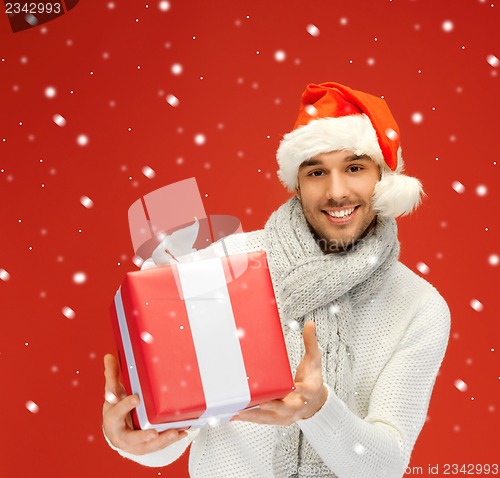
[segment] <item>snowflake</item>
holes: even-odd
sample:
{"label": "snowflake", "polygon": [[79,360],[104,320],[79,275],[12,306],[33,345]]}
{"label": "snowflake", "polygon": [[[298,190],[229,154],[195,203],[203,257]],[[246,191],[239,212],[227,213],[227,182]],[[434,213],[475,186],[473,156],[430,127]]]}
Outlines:
{"label": "snowflake", "polygon": [[33,414],[38,413],[39,409],[39,406],[34,402],[30,400],[25,403],[25,407]]}
{"label": "snowflake", "polygon": [[364,454],[366,450],[364,446],[361,444],[360,443],[356,443],[353,447],[353,450],[356,454],[360,455]]}
{"label": "snowflake", "polygon": [[143,331],[140,335],[141,338],[145,343],[150,344],[154,341],[154,337],[148,332],[147,331]]}
{"label": "snowflake", "polygon": [[484,185],[478,185],[476,189],[476,194],[481,197],[486,195],[488,191],[486,186]]}
{"label": "snowflake", "polygon": [[83,272],[76,272],[73,276],[73,282],[76,284],[81,284],[85,282],[86,282],[87,278],[86,274]]}
{"label": "snowflake", "polygon": [[61,127],[64,127],[66,124],[66,119],[62,116],[58,114],[55,114],[53,117],[53,122],[57,125]]}
{"label": "snowflake", "polygon": [[453,30],[454,26],[453,22],[449,20],[447,20],[442,23],[442,27],[443,31],[447,32],[451,32]]}
{"label": "snowflake", "polygon": [[418,112],[414,112],[416,113],[413,113],[411,118],[413,122],[413,123],[418,124],[422,123],[423,119],[423,117],[422,113]]}
{"label": "snowflake", "polygon": [[460,391],[463,392],[467,391],[468,387],[468,386],[465,382],[460,379],[456,379],[454,382],[454,386]]}
{"label": "snowflake", "polygon": [[205,135],[200,133],[200,134],[195,135],[194,140],[195,144],[199,145],[203,145],[206,141],[206,139]]}
{"label": "snowflake", "polygon": [[164,1],[160,1],[158,7],[160,11],[168,11],[170,8],[170,2],[163,0]]}
{"label": "snowflake", "polygon": [[497,67],[500,65],[500,60],[494,55],[491,54],[486,57],[487,63],[496,68]]}
{"label": "snowflake", "polygon": [[175,107],[179,106],[180,103],[178,98],[174,95],[173,94],[169,94],[166,98],[167,103],[173,107]]}
{"label": "snowflake", "polygon": [[94,205],[93,201],[87,196],[86,197],[85,195],[80,197],[80,202],[85,208],[89,209],[93,207]]}
{"label": "snowflake", "polygon": [[88,144],[89,140],[87,136],[83,134],[82,134],[77,137],[77,143],[81,146],[85,146]]}
{"label": "snowflake", "polygon": [[142,174],[143,172],[144,176],[150,179],[154,178],[156,176],[156,172],[150,167],[148,166],[144,166],[142,169]]}
{"label": "snowflake", "polygon": [[0,280],[7,282],[10,278],[10,274],[5,270],[6,269],[0,268]]}
{"label": "snowflake", "polygon": [[471,309],[472,307],[475,311],[479,312],[483,311],[484,307],[482,303],[476,299],[472,299],[470,303]]}
{"label": "snowflake", "polygon": [[66,318],[70,319],[74,319],[76,315],[74,311],[74,310],[67,306],[66,306],[62,308],[62,313]]}
{"label": "snowflake", "polygon": [[283,62],[286,58],[286,54],[283,50],[279,50],[277,51],[276,51],[274,56],[275,60],[279,62]]}
{"label": "snowflake", "polygon": [[465,186],[461,183],[459,181],[455,181],[452,183],[452,187],[457,193],[462,194],[465,190]]}
{"label": "snowflake", "polygon": [[176,75],[180,75],[182,73],[183,69],[182,65],[178,63],[176,63],[171,66],[171,70],[172,74]]}
{"label": "snowflake", "polygon": [[56,92],[57,93],[55,88],[51,86],[50,86],[45,89],[45,96],[48,98],[52,98],[56,96]]}
{"label": "snowflake", "polygon": [[426,264],[422,262],[418,262],[416,265],[417,270],[422,274],[428,274],[430,271],[430,269]]}
{"label": "snowflake", "polygon": [[319,36],[320,32],[320,30],[313,24],[309,24],[306,26],[306,30],[311,36],[315,37]]}

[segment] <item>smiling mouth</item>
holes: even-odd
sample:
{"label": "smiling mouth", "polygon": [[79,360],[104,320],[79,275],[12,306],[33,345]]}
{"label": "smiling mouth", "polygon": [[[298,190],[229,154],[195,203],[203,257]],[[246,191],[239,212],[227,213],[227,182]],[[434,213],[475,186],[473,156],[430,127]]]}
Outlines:
{"label": "smiling mouth", "polygon": [[346,208],[341,210],[331,211],[329,211],[323,210],[323,212],[330,216],[334,218],[342,218],[350,216],[359,206],[355,206],[355,207]]}

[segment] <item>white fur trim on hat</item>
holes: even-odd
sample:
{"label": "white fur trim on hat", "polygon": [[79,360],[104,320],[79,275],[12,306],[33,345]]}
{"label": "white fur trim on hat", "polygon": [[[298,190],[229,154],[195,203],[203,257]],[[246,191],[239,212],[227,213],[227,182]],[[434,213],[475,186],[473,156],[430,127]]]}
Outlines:
{"label": "white fur trim on hat", "polygon": [[286,134],[281,142],[277,152],[277,157],[279,168],[278,175],[281,181],[291,192],[295,191],[297,184],[297,177],[299,166],[305,161],[319,154],[342,150],[347,150],[359,155],[368,155],[381,167],[386,165],[379,145],[376,133],[368,117],[364,114],[339,117],[332,117],[317,119]]}

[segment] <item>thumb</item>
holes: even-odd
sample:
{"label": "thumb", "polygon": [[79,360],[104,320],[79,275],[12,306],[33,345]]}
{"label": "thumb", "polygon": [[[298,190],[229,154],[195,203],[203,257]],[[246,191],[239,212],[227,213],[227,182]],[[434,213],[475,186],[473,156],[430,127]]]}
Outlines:
{"label": "thumb", "polygon": [[305,349],[305,355],[309,355],[312,359],[321,359],[321,354],[318,343],[316,337],[316,328],[315,324],[312,320],[308,320],[304,326],[303,333],[303,338]]}

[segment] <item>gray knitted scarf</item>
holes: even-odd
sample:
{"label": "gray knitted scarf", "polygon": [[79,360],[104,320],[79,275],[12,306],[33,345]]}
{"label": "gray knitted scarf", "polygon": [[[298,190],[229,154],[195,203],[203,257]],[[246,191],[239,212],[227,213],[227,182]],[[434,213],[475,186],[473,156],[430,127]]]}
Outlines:
{"label": "gray knitted scarf", "polygon": [[[377,222],[367,235],[352,246],[349,251],[327,254],[323,253],[311,231],[303,214],[299,200],[294,197],[272,214],[265,227],[265,238],[270,270],[276,289],[280,312],[284,325],[284,332],[292,370],[294,374],[304,352],[301,331],[306,320],[313,320],[316,325],[316,334],[322,354],[322,365],[323,379],[346,405],[352,409],[354,401],[354,393],[351,372],[356,352],[352,347],[351,329],[354,320],[353,309],[357,304],[368,300],[382,284],[387,270],[398,260],[399,246],[396,223],[393,219],[377,218]],[[333,476],[316,452],[303,436],[297,423],[287,427],[276,427],[276,444],[273,460],[274,475],[278,478],[320,476]]]}

